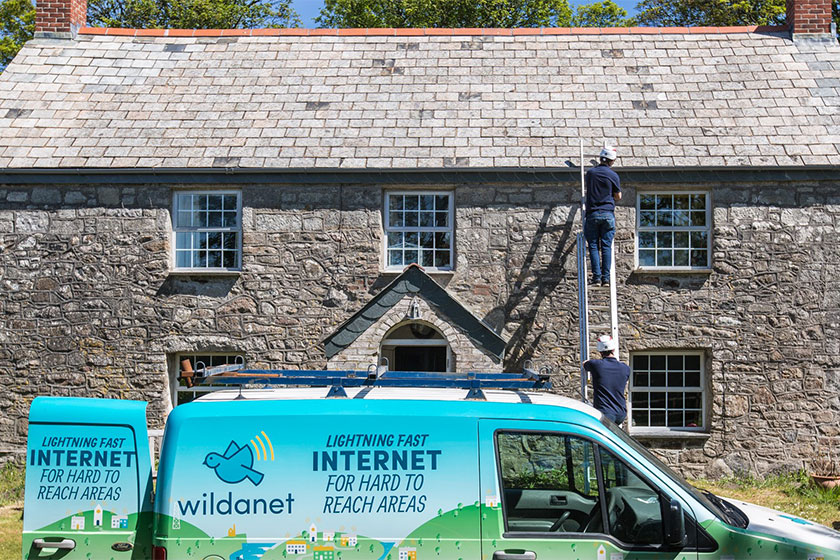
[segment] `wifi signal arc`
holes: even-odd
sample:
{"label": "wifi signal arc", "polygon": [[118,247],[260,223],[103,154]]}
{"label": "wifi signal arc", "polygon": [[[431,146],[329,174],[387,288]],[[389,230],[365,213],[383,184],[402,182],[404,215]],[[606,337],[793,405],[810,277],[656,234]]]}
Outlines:
{"label": "wifi signal arc", "polygon": [[[256,460],[260,461],[265,460],[269,460],[269,450],[270,452],[270,460],[273,461],[275,460],[273,445],[270,439],[264,431],[260,432],[265,441],[264,443],[260,436],[260,435],[255,436],[256,441],[253,439],[249,440],[255,450]],[[267,450],[265,442],[269,443]]]}

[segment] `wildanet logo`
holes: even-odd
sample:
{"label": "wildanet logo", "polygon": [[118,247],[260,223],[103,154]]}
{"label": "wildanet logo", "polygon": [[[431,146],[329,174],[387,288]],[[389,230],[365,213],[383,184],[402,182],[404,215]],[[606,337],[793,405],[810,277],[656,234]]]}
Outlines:
{"label": "wildanet logo", "polygon": [[291,492],[284,498],[276,497],[271,499],[267,498],[234,498],[233,493],[222,494],[220,499],[215,492],[203,493],[201,499],[191,500],[178,500],[178,505],[181,517],[198,515],[207,516],[288,514],[292,514],[293,504],[295,500]]}
{"label": "wildanet logo", "polygon": [[[223,454],[215,453],[210,453],[206,456],[203,464],[214,470],[219,479],[229,484],[236,484],[247,479],[257,487],[262,481],[265,475],[253,469],[254,461],[254,454],[251,448],[246,445],[240,446],[232,440]],[[272,447],[271,453],[272,461],[274,456]]]}
{"label": "wildanet logo", "polygon": [[[203,494],[197,499],[178,499],[177,506],[181,516],[206,516],[292,514],[294,498],[290,491],[286,497],[262,497],[256,498],[236,496],[231,492],[217,494],[212,491]],[[212,452],[206,455],[203,464],[212,469],[220,480],[228,484],[237,484],[247,479],[255,486],[259,486],[264,478],[264,474],[254,469],[254,456],[259,461],[275,461],[275,455],[271,441],[265,432],[261,430],[260,434],[250,440],[250,445],[239,445],[232,440],[223,454]]]}

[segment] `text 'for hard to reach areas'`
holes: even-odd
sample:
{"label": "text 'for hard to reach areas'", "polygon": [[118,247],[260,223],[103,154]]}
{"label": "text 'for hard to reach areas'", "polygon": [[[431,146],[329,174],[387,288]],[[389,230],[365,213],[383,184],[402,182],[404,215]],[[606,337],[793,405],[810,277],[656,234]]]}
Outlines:
{"label": "text 'for hard to reach areas'", "polygon": [[[427,496],[422,493],[426,480],[425,472],[438,470],[443,450],[425,448],[429,438],[429,434],[337,434],[328,436],[326,444],[327,450],[313,451],[313,471],[327,473],[323,514],[390,513],[421,513],[426,509]],[[381,449],[349,449],[354,447],[378,447]],[[328,448],[344,448],[337,451]]]}
{"label": "text 'for hard to reach areas'", "polygon": [[123,473],[136,473],[137,452],[133,449],[132,442],[123,437],[100,437],[44,436],[42,442],[43,448],[30,450],[27,465],[38,479],[39,485],[37,495],[37,500],[52,501],[114,501],[120,499],[124,482]]}

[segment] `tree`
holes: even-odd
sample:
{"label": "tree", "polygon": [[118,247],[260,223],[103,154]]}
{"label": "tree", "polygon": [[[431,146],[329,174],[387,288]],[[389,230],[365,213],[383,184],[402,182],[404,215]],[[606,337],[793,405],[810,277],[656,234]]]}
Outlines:
{"label": "tree", "polygon": [[88,24],[92,26],[139,28],[182,28],[186,29],[201,28],[214,29],[273,27],[295,27],[300,25],[300,20],[297,14],[291,7],[291,0],[90,0],[88,4]]}
{"label": "tree", "polygon": [[633,18],[627,18],[627,12],[611,0],[604,0],[601,2],[597,2],[590,4],[578,6],[575,14],[572,20],[572,25],[576,27],[622,27],[635,25]]}
{"label": "tree", "polygon": [[316,20],[321,27],[395,27],[399,28],[412,27],[418,28],[429,27],[496,27],[500,28],[523,27],[561,27],[571,25],[572,11],[567,0],[325,0],[325,4]]}
{"label": "tree", "polygon": [[[722,26],[745,25],[784,25],[786,0],[641,0],[637,6],[638,14],[635,18],[639,24],[647,26]],[[838,0],[834,0],[836,6]]]}
{"label": "tree", "polygon": [[27,40],[31,38],[34,32],[35,22],[35,9],[30,0],[3,0],[0,4],[0,72],[7,65]]}
{"label": "tree", "polygon": [[832,11],[833,21],[836,27],[840,30],[840,0],[833,0]]}

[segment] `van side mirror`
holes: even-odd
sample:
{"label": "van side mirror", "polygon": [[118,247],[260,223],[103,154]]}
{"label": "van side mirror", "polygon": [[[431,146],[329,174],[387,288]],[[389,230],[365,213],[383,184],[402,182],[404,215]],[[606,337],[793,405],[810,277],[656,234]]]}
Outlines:
{"label": "van side mirror", "polygon": [[687,537],[685,529],[685,520],[682,508],[678,501],[672,499],[665,504],[665,510],[663,518],[663,528],[665,544],[669,547],[676,548],[684,548],[687,543]]}

